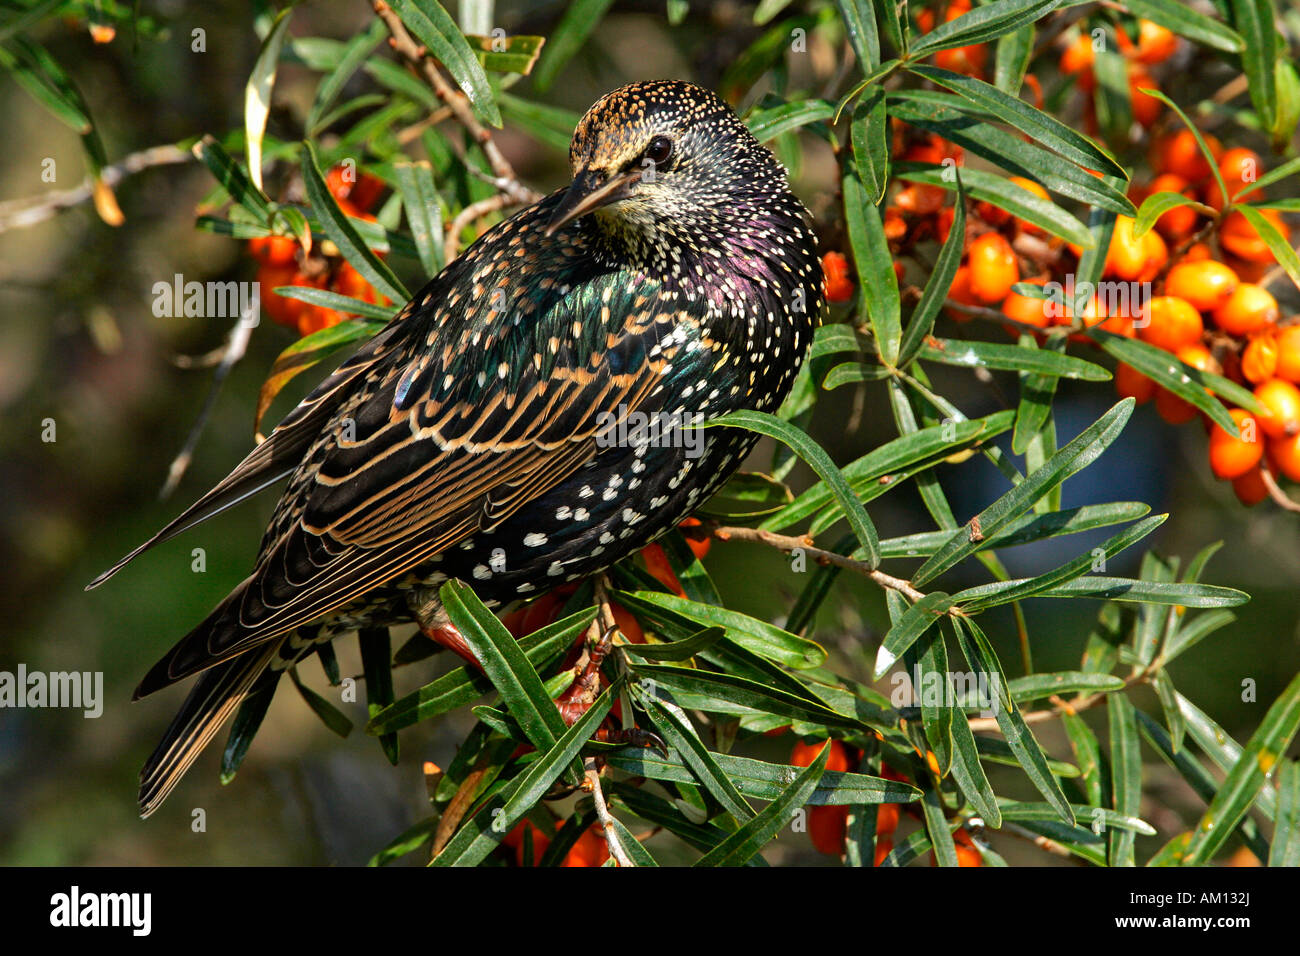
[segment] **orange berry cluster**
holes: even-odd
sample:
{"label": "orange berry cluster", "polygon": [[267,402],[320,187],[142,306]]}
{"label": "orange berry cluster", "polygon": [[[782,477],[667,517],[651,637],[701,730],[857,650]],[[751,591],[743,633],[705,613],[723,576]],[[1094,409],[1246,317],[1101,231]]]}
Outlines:
{"label": "orange berry cluster", "polygon": [[[565,856],[559,865],[563,867],[598,867],[603,865],[610,855],[603,831],[599,823],[594,823],[585,830]],[[516,866],[525,866],[525,832],[532,832],[532,861],[534,865],[539,862],[550,845],[551,837],[530,820],[524,819],[502,838],[503,845],[514,851]],[[560,819],[556,825],[557,832],[567,822]]]}
{"label": "orange berry cluster", "polygon": [[[1240,211],[1225,216],[1215,231],[1217,254],[1208,243],[1191,241],[1209,220],[1194,208],[1179,205],[1161,216],[1148,236],[1158,233],[1182,250],[1177,262],[1165,273],[1136,328],[1138,337],[1197,369],[1222,375],[1252,389],[1263,410],[1258,416],[1237,407],[1229,410],[1241,434],[1234,437],[1218,426],[1210,428],[1208,455],[1212,472],[1221,480],[1230,480],[1240,501],[1251,506],[1269,496],[1260,466],[1266,459],[1271,472],[1300,482],[1300,324],[1282,324],[1279,303],[1258,281],[1274,263],[1274,255]],[[1131,195],[1135,203],[1156,192],[1175,192],[1223,210],[1223,192],[1191,130],[1182,130],[1157,140],[1150,155],[1155,178]],[[1180,424],[1201,417],[1194,407],[1122,363],[1115,372],[1116,391],[1141,403],[1154,399],[1157,412],[1170,424]],[[1262,173],[1259,155],[1246,148],[1223,149],[1213,136],[1204,137],[1231,198]],[[1285,238],[1290,227],[1275,210],[1259,210]],[[1118,227],[1115,242],[1122,242]]]}
{"label": "orange berry cluster", "polygon": [[[297,240],[288,236],[269,236],[248,240],[248,251],[260,264],[257,274],[261,311],[278,324],[295,328],[302,337],[337,324],[348,317],[339,311],[278,295],[273,291],[277,287],[294,285],[328,290],[373,304],[388,304],[388,300],[377,292],[366,279],[341,257],[328,257],[313,253],[310,257],[302,255]],[[325,182],[344,213],[353,218],[375,221],[369,210],[385,187],[382,181],[365,173],[354,175],[349,167],[341,164],[330,170]]]}
{"label": "orange berry cluster", "polygon": [[[1116,43],[1126,60],[1127,80],[1133,117],[1143,128],[1151,128],[1165,107],[1158,99],[1140,91],[1159,87],[1147,68],[1168,60],[1178,50],[1179,38],[1168,28],[1142,18],[1138,23],[1138,35],[1136,42],[1121,28],[1115,28]],[[1081,30],[1063,51],[1060,61],[1061,72],[1074,77],[1080,90],[1089,95],[1084,103],[1085,122],[1090,132],[1096,132],[1096,118],[1091,94],[1096,86],[1094,68],[1098,46],[1106,41],[1106,35],[1098,30]]]}

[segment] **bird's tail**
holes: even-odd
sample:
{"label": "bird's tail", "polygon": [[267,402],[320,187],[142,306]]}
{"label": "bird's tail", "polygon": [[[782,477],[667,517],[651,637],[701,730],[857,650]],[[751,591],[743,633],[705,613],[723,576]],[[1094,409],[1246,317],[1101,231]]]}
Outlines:
{"label": "bird's tail", "polygon": [[139,807],[142,818],[147,818],[161,805],[199,754],[234,711],[256,681],[265,673],[281,642],[271,641],[212,666],[202,673],[160,742],[146,762],[140,773]]}

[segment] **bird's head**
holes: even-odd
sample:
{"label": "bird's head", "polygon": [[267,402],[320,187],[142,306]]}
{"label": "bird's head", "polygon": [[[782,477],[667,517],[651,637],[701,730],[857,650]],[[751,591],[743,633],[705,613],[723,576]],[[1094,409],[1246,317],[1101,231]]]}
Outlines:
{"label": "bird's head", "polygon": [[602,233],[639,245],[661,234],[690,235],[706,241],[711,228],[733,216],[747,199],[789,190],[783,168],[717,95],[699,86],[679,81],[651,81],[632,84],[611,92],[595,103],[576,127],[570,150],[573,180],[552,213],[547,229],[548,235],[575,219],[590,216]]}

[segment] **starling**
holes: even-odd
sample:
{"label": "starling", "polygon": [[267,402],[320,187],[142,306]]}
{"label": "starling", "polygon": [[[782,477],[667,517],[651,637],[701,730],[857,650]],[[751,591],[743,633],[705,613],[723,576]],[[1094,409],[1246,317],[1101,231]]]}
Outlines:
{"label": "starling", "polygon": [[694,425],[738,409],[776,410],[790,389],[823,308],[823,277],[807,212],[790,190],[785,170],[719,97],[688,82],[634,83],[601,97],[578,124],[569,150],[573,182],[487,231],[415,296],[388,325],[318,386],[215,488],[89,586],[100,585],[143,551],[288,478],[250,575],[147,673],[134,693],[135,700],[197,673],[199,679],[141,773],[140,815],[152,814],[247,693],[264,689],[319,645],[352,630],[414,622],[429,634],[447,629],[437,590],[449,578],[466,581],[489,607],[502,611],[561,584],[602,571],[673,528],[733,474],[757,438],[742,429],[695,429]]}

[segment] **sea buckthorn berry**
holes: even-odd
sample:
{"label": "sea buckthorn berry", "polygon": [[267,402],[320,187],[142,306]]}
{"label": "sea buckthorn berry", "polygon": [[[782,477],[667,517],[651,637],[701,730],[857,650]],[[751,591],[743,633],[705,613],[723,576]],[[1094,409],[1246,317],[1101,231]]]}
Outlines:
{"label": "sea buckthorn berry", "polygon": [[[1259,263],[1271,263],[1275,260],[1272,252],[1250,222],[1240,211],[1233,211],[1226,216],[1220,226],[1219,239],[1224,249],[1243,260]],[[1276,209],[1259,209],[1259,213],[1276,228],[1284,240],[1289,239],[1289,228]]]}
{"label": "sea buckthorn berry", "polygon": [[893,846],[893,842],[891,838],[887,837],[881,837],[876,840],[875,848],[874,863],[874,867],[880,867],[887,856],[892,852]]}
{"label": "sea buckthorn berry", "polygon": [[987,61],[988,51],[984,43],[937,51],[934,58],[935,65],[940,68],[978,78],[982,77]]}
{"label": "sea buckthorn berry", "polygon": [[899,820],[899,809],[896,803],[884,803],[877,806],[876,831],[877,836],[888,836],[896,831]]}
{"label": "sea buckthorn berry", "polygon": [[1236,287],[1232,294],[1215,309],[1213,315],[1216,325],[1225,332],[1238,336],[1244,336],[1265,330],[1275,324],[1279,315],[1278,303],[1271,293],[1259,285],[1244,282]]}
{"label": "sea buckthorn berry", "polygon": [[1286,477],[1293,481],[1300,482],[1300,432],[1298,434],[1279,439],[1270,439],[1268,443],[1268,450],[1270,462]]}
{"label": "sea buckthorn berry", "polygon": [[[1152,165],[1157,173],[1175,173],[1190,183],[1196,184],[1210,175],[1210,166],[1196,141],[1194,134],[1188,129],[1181,129],[1160,139],[1155,143]],[[1205,140],[1216,161],[1223,150],[1219,142],[1214,136],[1206,135]]]}
{"label": "sea buckthorn berry", "polygon": [[[967,265],[962,265],[956,270],[946,298],[964,305],[975,306],[980,304],[973,294],[971,288],[971,268]],[[959,323],[969,322],[972,316],[957,309],[945,307],[945,311],[948,316]]]}
{"label": "sea buckthorn berry", "polygon": [[1149,344],[1171,352],[1200,341],[1204,332],[1203,322],[1199,312],[1186,300],[1172,296],[1160,296],[1152,298],[1148,305],[1148,320],[1145,325],[1138,328],[1138,337]]}
{"label": "sea buckthorn berry", "polygon": [[1254,391],[1254,395],[1261,405],[1262,411],[1257,417],[1260,429],[1270,438],[1282,438],[1300,433],[1300,388],[1291,382],[1281,379],[1271,379],[1258,386]]}
{"label": "sea buckthorn berry", "polygon": [[1019,279],[1019,270],[1015,254],[1007,240],[998,233],[987,233],[972,241],[968,251],[970,270],[970,289],[974,297],[985,304],[998,303],[1005,299],[1011,288]]}
{"label": "sea buckthorn berry", "polygon": [[1114,376],[1115,390],[1120,397],[1133,397],[1137,404],[1143,404],[1151,400],[1155,395],[1157,386],[1152,380],[1127,364],[1119,363],[1116,368]]}
{"label": "sea buckthorn berry", "polygon": [[810,839],[817,850],[826,855],[839,856],[844,850],[849,810],[847,805],[819,805],[807,808],[807,822]]}
{"label": "sea buckthorn berry", "polygon": [[518,824],[502,838],[502,844],[515,851],[516,862],[518,866],[525,866],[525,832],[531,832],[532,838],[532,854],[531,858],[534,865],[539,862],[549,845],[551,839],[544,831],[529,820],[525,819]]}
{"label": "sea buckthorn berry", "polygon": [[789,764],[799,767],[809,767],[828,744],[830,749],[825,768],[828,771],[844,772],[850,770],[852,761],[849,749],[840,741],[833,738],[827,741],[820,741],[809,744],[799,740],[792,749]]}
{"label": "sea buckthorn berry", "polygon": [[[1166,239],[1182,239],[1191,234],[1195,228],[1198,220],[1198,212],[1189,206],[1178,206],[1170,209],[1159,217],[1154,226]],[[1168,192],[1193,197],[1193,191],[1183,177],[1170,173],[1158,175],[1150,184],[1148,195],[1163,192]]]}
{"label": "sea buckthorn berry", "polygon": [[883,229],[886,239],[892,241],[902,240],[907,231],[907,223],[897,208],[892,206],[886,209],[883,219]]}
{"label": "sea buckthorn berry", "polygon": [[1164,110],[1164,105],[1159,99],[1142,91],[1148,89],[1158,89],[1158,85],[1141,64],[1130,64],[1128,75],[1128,84],[1133,118],[1144,129],[1151,127],[1156,121]]}
{"label": "sea buckthorn berry", "polygon": [[1219,171],[1225,181],[1229,197],[1233,196],[1247,185],[1256,181],[1259,176],[1261,161],[1259,155],[1252,150],[1242,147],[1235,147],[1225,151],[1218,161]]}
{"label": "sea buckthorn berry", "polygon": [[599,823],[593,823],[579,838],[560,864],[561,867],[600,867],[610,856],[607,844]]}
{"label": "sea buckthorn berry", "polygon": [[939,210],[935,220],[935,227],[938,240],[942,243],[948,240],[955,217],[955,207],[951,206],[946,206]]}
{"label": "sea buckthorn berry", "polygon": [[1276,375],[1294,383],[1300,383],[1300,325],[1291,325],[1279,330],[1276,335],[1277,354]]}
{"label": "sea buckthorn berry", "polygon": [[1189,262],[1183,261],[1173,267],[1166,276],[1165,293],[1185,300],[1200,311],[1212,311],[1228,300],[1240,283],[1235,271],[1222,263],[1213,261]]}
{"label": "sea buckthorn berry", "polygon": [[1213,253],[1210,246],[1203,242],[1192,244],[1183,255],[1181,262],[1183,263],[1213,260]]}
{"label": "sea buckthorn berry", "polygon": [[940,187],[922,183],[909,183],[894,197],[897,208],[914,215],[928,215],[936,212],[943,206],[946,196],[946,191]]}
{"label": "sea buckthorn berry", "polygon": [[271,265],[287,265],[295,262],[298,245],[297,241],[291,237],[283,236],[267,236],[250,239],[248,243],[249,253],[262,262]]}
{"label": "sea buckthorn berry", "polygon": [[[683,535],[687,544],[697,559],[702,559],[709,553],[713,537],[697,538],[684,531]],[[687,529],[699,527],[702,523],[699,518],[690,517],[682,520],[678,525],[679,529]]]}
{"label": "sea buckthorn berry", "polygon": [[1270,333],[1254,337],[1244,349],[1241,358],[1241,371],[1244,378],[1253,384],[1260,384],[1274,377],[1276,372],[1278,351],[1276,339]]}
{"label": "sea buckthorn berry", "polygon": [[825,254],[822,261],[825,280],[825,292],[827,300],[831,302],[842,302],[849,301],[853,294],[853,285],[848,276],[848,265],[844,255],[833,251]]}
{"label": "sea buckthorn berry", "polygon": [[1119,216],[1116,221],[1105,260],[1104,273],[1132,281],[1151,281],[1168,260],[1167,246],[1160,234],[1154,231],[1149,231],[1139,238],[1134,233],[1134,221],[1131,217]]}
{"label": "sea buckthorn berry", "polygon": [[1227,480],[1238,478],[1257,467],[1263,456],[1264,447],[1259,425],[1254,416],[1242,409],[1231,409],[1229,413],[1237,426],[1239,435],[1234,437],[1216,423],[1210,431],[1208,451],[1211,469],[1217,478]]}
{"label": "sea buckthorn berry", "polygon": [[[1049,300],[1023,295],[1012,290],[1001,305],[1001,311],[1015,321],[1040,328],[1045,328],[1052,324],[1055,307]],[[1047,280],[1043,277],[1035,277],[1023,281],[1030,284],[1044,285]],[[1012,329],[1018,335],[1018,329]]]}
{"label": "sea buckthorn berry", "polygon": [[1138,43],[1136,57],[1139,62],[1146,64],[1155,64],[1163,62],[1176,52],[1178,45],[1178,37],[1170,29],[1146,19],[1140,19]]}
{"label": "sea buckthorn berry", "polygon": [[610,601],[610,609],[615,623],[619,630],[630,643],[639,644],[646,643],[645,635],[639,623],[635,617],[618,603]]}
{"label": "sea buckthorn berry", "polygon": [[1258,504],[1269,497],[1269,492],[1264,480],[1261,467],[1257,466],[1244,474],[1234,479],[1232,485],[1234,492],[1241,503],[1249,507]]}
{"label": "sea buckthorn berry", "polygon": [[1060,66],[1062,72],[1076,76],[1079,87],[1086,92],[1091,92],[1095,86],[1093,71],[1095,56],[1091,36],[1084,30],[1078,38],[1067,46],[1061,57]]}

